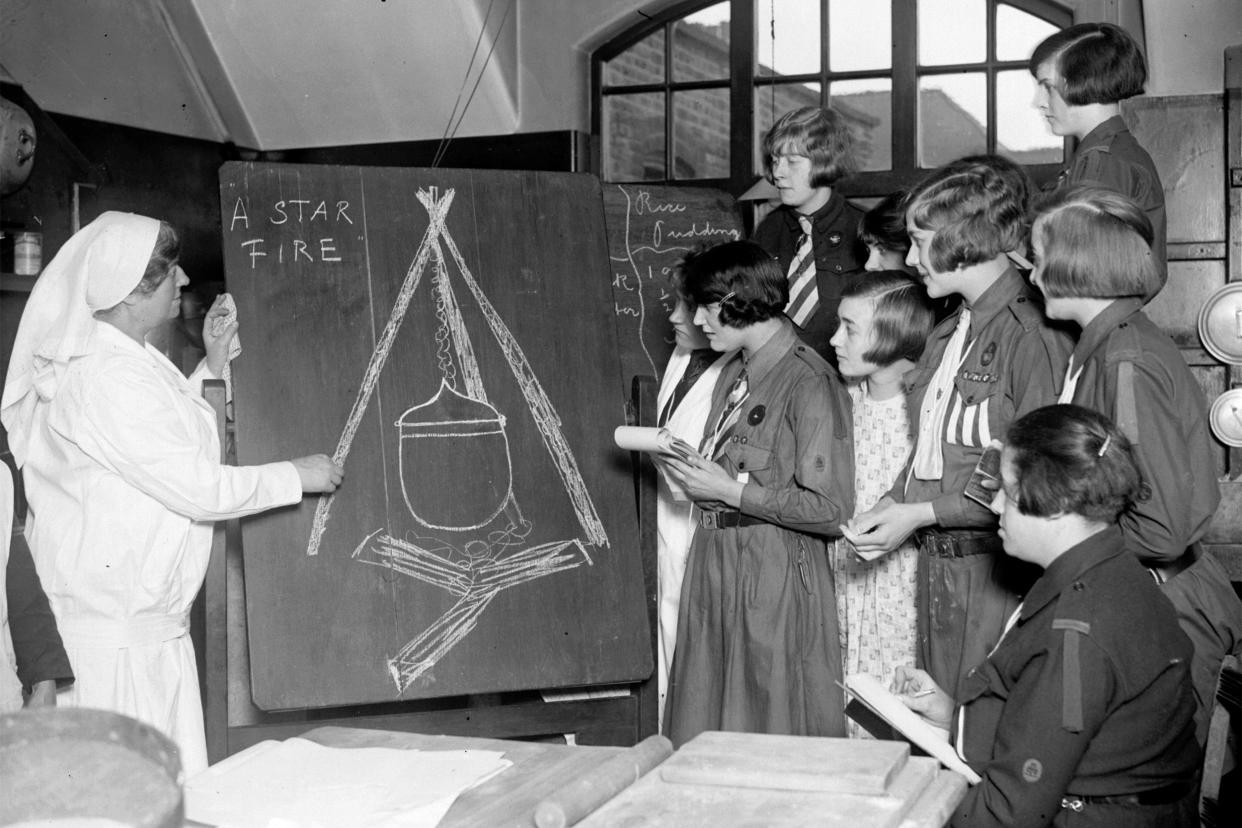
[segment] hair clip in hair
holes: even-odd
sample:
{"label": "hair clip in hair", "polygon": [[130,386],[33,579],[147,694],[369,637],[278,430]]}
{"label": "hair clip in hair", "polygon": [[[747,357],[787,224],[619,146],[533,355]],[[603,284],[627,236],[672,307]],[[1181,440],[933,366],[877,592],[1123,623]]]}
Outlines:
{"label": "hair clip in hair", "polygon": [[1107,435],[1105,440],[1102,444],[1097,453],[1097,457],[1103,457],[1105,453],[1106,453],[1111,442],[1111,435]]}
{"label": "hair clip in hair", "polygon": [[1033,271],[1035,269],[1032,263],[1016,251],[1007,251],[1006,255],[1011,261],[1019,267],[1025,270],[1029,270]]}
{"label": "hair clip in hair", "polygon": [[728,293],[719,300],[720,304],[724,304],[730,299],[735,297],[735,291],[731,291]]}

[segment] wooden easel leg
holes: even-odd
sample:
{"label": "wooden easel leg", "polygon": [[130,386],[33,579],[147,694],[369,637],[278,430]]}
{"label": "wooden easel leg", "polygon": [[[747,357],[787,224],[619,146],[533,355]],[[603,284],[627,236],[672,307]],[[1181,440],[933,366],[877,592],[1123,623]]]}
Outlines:
{"label": "wooden easel leg", "polygon": [[[640,457],[635,468],[638,505],[639,547],[641,551],[644,588],[649,626],[652,662],[656,667],[651,676],[638,686],[638,721],[634,744],[658,732],[658,664],[657,643],[659,632],[658,605],[659,599],[657,549],[657,488],[656,471],[652,463]],[[632,403],[639,425],[652,426],[656,424],[658,386],[653,376],[636,376],[632,385]]]}

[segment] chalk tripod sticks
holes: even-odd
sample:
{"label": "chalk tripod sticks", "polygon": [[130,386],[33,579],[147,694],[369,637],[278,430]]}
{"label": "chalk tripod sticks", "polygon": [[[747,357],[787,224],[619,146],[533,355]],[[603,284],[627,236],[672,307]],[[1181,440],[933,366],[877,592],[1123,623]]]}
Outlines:
{"label": "chalk tripod sticks", "polygon": [[672,743],[663,736],[653,735],[619,755],[608,760],[571,781],[539,802],[534,811],[535,824],[540,828],[566,828],[580,821],[635,782],[645,774],[673,754]]}

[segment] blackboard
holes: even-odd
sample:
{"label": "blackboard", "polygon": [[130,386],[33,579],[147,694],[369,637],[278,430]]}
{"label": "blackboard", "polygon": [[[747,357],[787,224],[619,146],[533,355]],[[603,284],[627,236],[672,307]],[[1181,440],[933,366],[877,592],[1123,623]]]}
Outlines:
{"label": "blackboard", "polygon": [[622,373],[627,384],[634,375],[661,376],[674,344],[668,317],[677,302],[669,279],[685,253],[699,246],[740,239],[744,233],[734,199],[723,191],[701,188],[612,184],[604,186],[604,200],[615,309],[621,351]]}
{"label": "blackboard", "polygon": [[220,173],[226,282],[238,305],[244,351],[233,365],[238,462],[250,465],[324,450],[343,459],[347,479],[336,495],[247,519],[242,525],[252,686],[256,705],[271,710],[633,681],[652,671],[629,466],[611,444],[612,427],[625,421],[612,302],[606,279],[607,259],[600,183],[581,174],[230,163]]}

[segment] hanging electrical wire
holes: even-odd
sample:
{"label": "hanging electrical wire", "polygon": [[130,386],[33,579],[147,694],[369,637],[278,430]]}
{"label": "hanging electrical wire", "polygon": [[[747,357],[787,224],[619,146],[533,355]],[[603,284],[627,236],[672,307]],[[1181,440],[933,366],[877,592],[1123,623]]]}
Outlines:
{"label": "hanging electrical wire", "polygon": [[[772,66],[769,68],[774,78],[776,74],[776,30],[775,7],[775,0],[770,0],[770,53]],[[775,112],[776,108],[776,83],[769,83],[770,113],[769,125],[775,122],[776,116]]]}
{"label": "hanging electrical wire", "polygon": [[446,148],[456,115],[461,102],[462,94],[467,84],[483,38],[487,29],[487,23],[491,16],[492,10],[495,4],[495,0],[490,0],[489,5],[479,32],[473,49],[467,64],[459,90],[432,162],[432,167],[437,166]]}
{"label": "hanging electrical wire", "polygon": [[438,167],[462,123],[493,54],[505,25],[516,0],[510,0],[503,13],[497,26],[489,49],[479,69],[466,100],[462,104],[462,94],[469,80],[480,45],[485,34],[496,0],[490,0],[481,28],[465,72],[464,77],[443,135],[432,162],[431,167]]}

